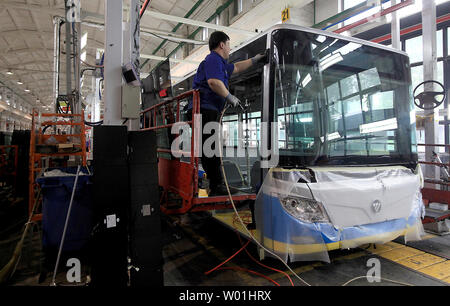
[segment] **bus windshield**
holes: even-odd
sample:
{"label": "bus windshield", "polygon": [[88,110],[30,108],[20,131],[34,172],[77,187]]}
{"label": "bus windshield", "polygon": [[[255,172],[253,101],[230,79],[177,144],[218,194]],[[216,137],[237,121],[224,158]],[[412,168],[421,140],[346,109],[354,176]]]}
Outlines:
{"label": "bus windshield", "polygon": [[401,164],[417,162],[415,115],[412,95],[410,70],[408,57],[393,51],[317,34],[288,29],[281,29],[273,32],[272,36],[271,73],[271,99],[273,119],[278,123],[278,142],[281,166],[347,165],[378,164]]}

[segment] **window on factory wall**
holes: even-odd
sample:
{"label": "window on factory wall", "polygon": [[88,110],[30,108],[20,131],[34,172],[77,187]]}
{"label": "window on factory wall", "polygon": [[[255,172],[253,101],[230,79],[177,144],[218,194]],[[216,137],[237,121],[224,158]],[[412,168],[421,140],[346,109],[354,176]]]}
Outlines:
{"label": "window on factory wall", "polygon": [[[407,52],[410,58],[411,67],[412,87],[413,90],[419,84],[424,81],[423,76],[423,36],[421,35],[415,37],[409,38],[405,40],[405,52]],[[443,56],[444,52],[443,43],[443,29],[437,31],[436,42],[436,52],[438,60],[437,65],[437,76],[436,80],[443,84],[444,84],[444,62]],[[445,109],[444,103],[442,103],[437,109]],[[418,107],[416,110],[420,110]]]}
{"label": "window on factory wall", "polygon": [[[423,35],[409,38],[404,41],[404,48],[410,57],[411,64],[412,91],[419,84],[424,81],[423,70]],[[449,77],[444,75],[449,73],[444,68],[446,64],[445,62],[448,56],[448,47],[446,55],[444,48],[444,35],[449,35],[448,28],[442,29],[436,32],[437,73],[436,80],[445,86],[445,79]],[[449,143],[449,139],[445,140],[445,129],[443,125],[438,125],[438,134],[439,136],[438,143]],[[425,143],[425,134],[423,129],[417,129],[417,143]],[[440,110],[445,109],[445,101],[437,108]],[[445,119],[441,112],[437,120],[442,121]],[[422,109],[415,107],[419,114],[424,114]],[[425,151],[424,147],[418,147],[418,151],[423,153]],[[443,148],[436,148],[436,150],[442,153],[446,150]],[[423,91],[423,87],[421,86],[416,93]],[[436,87],[435,90],[441,90],[440,87]]]}
{"label": "window on factory wall", "polygon": [[447,54],[445,55],[450,56],[450,32],[448,28],[447,29]]}
{"label": "window on factory wall", "polygon": [[343,9],[345,10],[355,6],[366,1],[367,0],[343,0]]}
{"label": "window on factory wall", "polygon": [[[421,35],[405,40],[405,49],[409,56],[411,64],[423,61],[423,36]],[[443,57],[443,30],[438,30],[436,37],[436,53],[438,58]]]}

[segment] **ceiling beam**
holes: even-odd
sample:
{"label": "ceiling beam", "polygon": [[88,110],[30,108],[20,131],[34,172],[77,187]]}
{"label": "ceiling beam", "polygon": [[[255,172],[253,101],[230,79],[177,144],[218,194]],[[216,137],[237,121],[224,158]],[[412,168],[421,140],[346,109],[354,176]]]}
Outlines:
{"label": "ceiling beam", "polygon": [[6,52],[2,52],[2,50],[0,50],[0,54],[4,55],[8,55],[16,53],[31,53],[43,51],[48,52],[53,52],[53,49],[47,48],[21,48],[17,49],[11,49]]}
{"label": "ceiling beam", "polygon": [[234,32],[250,36],[254,36],[255,32],[244,30],[239,29],[231,27],[223,26],[210,23],[191,19],[170,15],[157,12],[153,11],[147,11],[143,18],[153,17],[157,19],[173,21],[174,22],[188,24],[201,27],[218,30],[228,32]]}
{"label": "ceiling beam", "polygon": [[[141,59],[142,58],[156,60],[160,61],[164,61],[168,58],[154,55],[140,54]],[[169,58],[170,61],[175,62],[183,63],[196,64],[200,64],[200,62],[196,61],[180,59],[173,58]]]}
{"label": "ceiling beam", "polygon": [[44,6],[36,4],[19,4],[15,1],[9,1],[1,3],[0,4],[0,8],[10,8],[14,9],[31,10],[36,12],[45,13],[52,15],[59,15],[64,16],[65,14],[65,9],[63,8],[60,9],[47,6]]}

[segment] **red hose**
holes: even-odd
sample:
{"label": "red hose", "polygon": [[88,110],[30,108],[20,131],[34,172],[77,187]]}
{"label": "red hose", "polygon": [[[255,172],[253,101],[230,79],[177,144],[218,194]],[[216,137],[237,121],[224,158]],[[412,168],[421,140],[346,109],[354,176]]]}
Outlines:
{"label": "red hose", "polygon": [[[289,280],[291,284],[291,286],[294,286],[294,284],[292,280],[288,274],[283,271],[277,269],[272,267],[267,266],[262,263],[254,258],[245,247],[245,251],[250,258],[255,262],[260,265],[266,268],[280,273],[286,276]],[[242,241],[240,235],[237,233],[239,239],[241,244],[242,244]]]}
{"label": "red hose", "polygon": [[242,246],[239,250],[226,260],[214,268],[206,272],[205,271],[205,275],[207,275],[214,271],[220,267],[224,264],[229,261],[242,251],[250,242],[250,240],[248,240],[246,244]]}

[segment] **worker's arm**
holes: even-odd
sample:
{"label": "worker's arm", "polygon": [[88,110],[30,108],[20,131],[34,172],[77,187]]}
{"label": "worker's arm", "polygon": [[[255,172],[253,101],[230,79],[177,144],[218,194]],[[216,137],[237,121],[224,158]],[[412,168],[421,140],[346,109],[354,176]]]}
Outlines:
{"label": "worker's arm", "polygon": [[219,95],[220,96],[226,99],[226,101],[232,105],[234,107],[241,103],[239,99],[233,95],[229,93],[228,89],[226,87],[222,81],[218,79],[217,79],[212,78],[207,80],[207,82],[212,91]]}
{"label": "worker's arm", "polygon": [[255,64],[266,60],[266,56],[265,53],[261,53],[263,54],[258,54],[255,56],[249,59],[238,62],[234,64],[234,67],[233,74],[242,72],[246,70],[250,67]]}
{"label": "worker's arm", "polygon": [[235,63],[234,62],[234,67],[233,74],[235,74],[246,70],[250,67],[252,66],[252,58],[245,60]]}
{"label": "worker's arm", "polygon": [[210,78],[212,79],[208,79],[207,82],[212,91],[224,98],[230,93],[222,81],[218,79]]}

